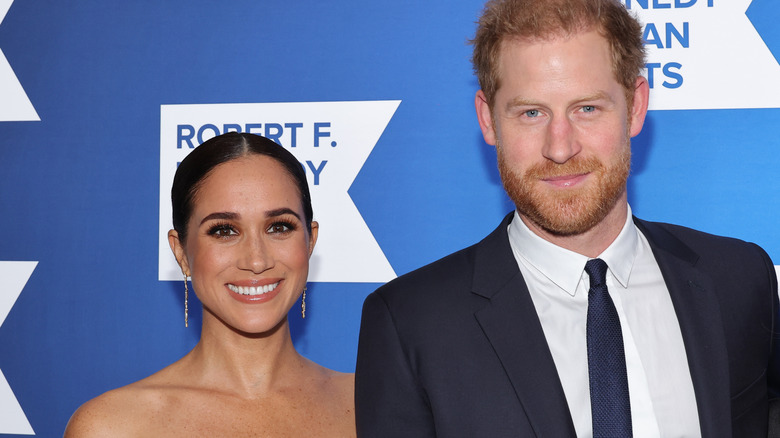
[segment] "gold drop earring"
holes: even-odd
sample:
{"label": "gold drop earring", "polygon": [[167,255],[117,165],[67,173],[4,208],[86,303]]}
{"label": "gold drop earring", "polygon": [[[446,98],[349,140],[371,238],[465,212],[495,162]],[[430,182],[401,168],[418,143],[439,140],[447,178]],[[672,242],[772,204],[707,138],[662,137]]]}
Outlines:
{"label": "gold drop earring", "polygon": [[306,297],[306,292],[307,288],[305,287],[304,286],[302,297],[301,306],[301,310],[302,318],[305,319],[306,305],[305,301]]}
{"label": "gold drop earring", "polygon": [[188,282],[187,277],[188,277],[185,273],[184,276],[185,297],[184,304],[184,310],[185,328],[189,327],[188,326]]}

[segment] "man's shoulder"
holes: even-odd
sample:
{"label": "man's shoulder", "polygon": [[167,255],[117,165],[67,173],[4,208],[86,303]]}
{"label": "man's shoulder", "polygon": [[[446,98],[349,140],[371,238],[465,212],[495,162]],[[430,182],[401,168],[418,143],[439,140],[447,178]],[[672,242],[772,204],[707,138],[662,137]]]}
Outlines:
{"label": "man's shoulder", "polygon": [[498,261],[504,262],[509,258],[514,263],[507,235],[506,227],[512,216],[507,216],[496,229],[479,242],[450,254],[430,263],[398,277],[379,288],[374,294],[382,296],[385,300],[406,299],[437,299],[442,293],[450,297],[459,291],[470,291],[474,281],[475,272],[483,267],[493,265]]}
{"label": "man's shoulder", "polygon": [[659,240],[663,242],[670,237],[677,239],[681,242],[690,246],[694,249],[715,246],[729,248],[750,247],[754,248],[758,245],[737,238],[714,234],[684,226],[669,223],[648,221],[636,219],[635,222],[649,240],[654,241]]}
{"label": "man's shoulder", "polygon": [[772,264],[766,252],[757,244],[736,238],[713,234],[683,226],[668,223],[645,221],[636,218],[635,222],[655,250],[663,250],[684,258],[695,260],[700,264],[706,264],[710,263],[720,266],[724,263],[730,263],[738,265],[759,265]]}
{"label": "man's shoulder", "polygon": [[450,254],[428,264],[402,275],[392,280],[378,289],[377,293],[384,295],[405,294],[416,294],[421,290],[439,289],[454,284],[461,288],[473,275],[477,248],[481,242]]}

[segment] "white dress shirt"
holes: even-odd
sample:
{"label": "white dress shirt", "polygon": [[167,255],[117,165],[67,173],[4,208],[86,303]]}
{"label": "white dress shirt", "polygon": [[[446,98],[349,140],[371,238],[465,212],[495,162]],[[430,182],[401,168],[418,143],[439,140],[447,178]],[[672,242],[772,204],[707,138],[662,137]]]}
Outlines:
{"label": "white dress shirt", "polygon": [[[634,437],[701,437],[696,401],[681,332],[669,293],[647,240],[634,224],[629,206],[626,222],[618,237],[599,257],[608,264],[607,286],[620,320],[626,359]],[[560,379],[578,437],[588,438],[593,436],[590,403],[586,335],[589,277],[584,270],[588,257],[554,245],[531,232],[516,213],[508,229],[511,247],[527,285],[539,318]]]}

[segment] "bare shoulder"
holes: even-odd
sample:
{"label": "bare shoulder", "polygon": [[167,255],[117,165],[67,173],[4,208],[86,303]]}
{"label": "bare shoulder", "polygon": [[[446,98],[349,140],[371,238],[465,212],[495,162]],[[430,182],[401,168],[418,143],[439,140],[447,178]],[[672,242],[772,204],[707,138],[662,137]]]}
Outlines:
{"label": "bare shoulder", "polygon": [[338,372],[316,365],[316,370],[312,375],[314,381],[308,387],[308,395],[312,404],[310,411],[318,411],[317,415],[310,416],[311,426],[310,432],[318,431],[320,437],[355,437],[354,374]]}
{"label": "bare shoulder", "polygon": [[75,411],[68,423],[64,434],[65,438],[116,437],[137,436],[137,428],[140,420],[144,415],[142,407],[148,406],[147,402],[154,398],[154,392],[132,384],[105,393],[85,403]]}
{"label": "bare shoulder", "polygon": [[144,428],[148,426],[150,420],[157,416],[172,404],[172,388],[166,377],[168,373],[165,369],[153,375],[137,382],[107,392],[85,403],[75,411],[68,423],[64,434],[64,438],[117,437],[130,437],[141,436]]}
{"label": "bare shoulder", "polygon": [[344,396],[348,396],[352,400],[354,393],[355,377],[354,373],[344,373],[331,370],[327,370],[328,377],[327,380],[328,384],[332,387],[332,390]]}
{"label": "bare shoulder", "polygon": [[319,388],[325,392],[339,397],[345,395],[352,397],[354,392],[354,373],[346,373],[340,372],[326,368],[307,359],[310,367],[310,375],[315,382],[314,386]]}

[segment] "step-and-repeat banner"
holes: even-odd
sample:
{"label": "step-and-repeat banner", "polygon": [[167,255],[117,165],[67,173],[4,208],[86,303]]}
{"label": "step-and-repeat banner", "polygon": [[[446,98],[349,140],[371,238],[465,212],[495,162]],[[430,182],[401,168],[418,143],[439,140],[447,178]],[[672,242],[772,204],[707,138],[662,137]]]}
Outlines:
{"label": "step-and-repeat banner", "polygon": [[[178,161],[205,140],[228,130],[266,135],[293,152],[306,169],[321,235],[312,259],[306,319],[292,311],[290,319],[296,348],[310,359],[337,370],[353,372],[362,299],[382,283],[483,238],[513,207],[501,190],[493,148],[483,143],[472,106],[477,83],[471,72],[469,44],[483,0],[281,1],[106,1],[0,0],[0,379],[0,435],[60,436],[70,415],[81,403],[110,389],[136,381],[180,358],[197,343],[200,312],[191,301],[191,328],[184,328],[182,281],[164,236],[170,226],[169,187]],[[629,185],[629,201],[638,217],[682,224],[759,243],[779,264],[780,127],[780,4],[772,0],[623,0],[642,20],[649,55],[646,74],[651,85],[651,110],[643,133],[633,141],[634,163]]]}

